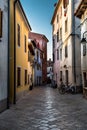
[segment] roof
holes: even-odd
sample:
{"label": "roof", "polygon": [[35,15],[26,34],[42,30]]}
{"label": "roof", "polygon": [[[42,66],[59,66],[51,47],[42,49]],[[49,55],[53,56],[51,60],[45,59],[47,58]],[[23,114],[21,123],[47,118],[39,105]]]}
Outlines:
{"label": "roof", "polygon": [[41,34],[33,32],[29,32],[29,38],[34,38],[35,40],[34,36],[36,36],[42,39],[45,39],[46,42],[50,42],[49,41],[45,35],[43,34]]}
{"label": "roof", "polygon": [[44,52],[40,49],[39,44],[40,43],[36,43],[38,42],[34,39],[35,40],[31,40],[31,42],[35,48],[36,48],[42,52]]}
{"label": "roof", "polygon": [[26,20],[28,26],[31,31],[32,29],[27,18],[23,8],[21,3],[20,0],[15,0],[15,5],[18,1],[18,3],[24,16]]}
{"label": "roof", "polygon": [[81,17],[84,13],[87,7],[87,0],[81,0],[79,5],[74,14],[76,14],[74,15],[81,19]]}

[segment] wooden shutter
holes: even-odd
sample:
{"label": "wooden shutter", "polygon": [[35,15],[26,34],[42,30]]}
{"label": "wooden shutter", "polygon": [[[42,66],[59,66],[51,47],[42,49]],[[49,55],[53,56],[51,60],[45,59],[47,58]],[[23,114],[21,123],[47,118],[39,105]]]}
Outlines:
{"label": "wooden shutter", "polygon": [[0,39],[2,36],[2,12],[0,8]]}

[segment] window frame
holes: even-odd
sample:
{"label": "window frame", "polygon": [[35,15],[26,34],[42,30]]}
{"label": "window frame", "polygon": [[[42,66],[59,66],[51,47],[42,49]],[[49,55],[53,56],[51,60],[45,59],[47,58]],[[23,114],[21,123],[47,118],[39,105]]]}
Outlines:
{"label": "window frame", "polygon": [[21,67],[17,67],[17,87],[21,86]]}
{"label": "window frame", "polygon": [[62,62],[62,48],[60,48],[60,59]]}
{"label": "window frame", "polygon": [[65,49],[65,58],[69,57],[68,56],[68,46],[66,44]]}
{"label": "window frame", "polygon": [[57,60],[59,60],[59,49],[57,49]]}
{"label": "window frame", "polygon": [[17,43],[20,48],[20,26],[21,25],[17,24]]}
{"label": "window frame", "polygon": [[26,54],[27,50],[27,38],[25,34],[24,36],[24,51]]}
{"label": "window frame", "polygon": [[68,19],[66,19],[65,22],[65,34],[68,30]]}
{"label": "window frame", "polygon": [[59,40],[59,29],[57,32],[57,43]]}
{"label": "window frame", "polygon": [[83,44],[83,56],[86,56],[86,44]]}

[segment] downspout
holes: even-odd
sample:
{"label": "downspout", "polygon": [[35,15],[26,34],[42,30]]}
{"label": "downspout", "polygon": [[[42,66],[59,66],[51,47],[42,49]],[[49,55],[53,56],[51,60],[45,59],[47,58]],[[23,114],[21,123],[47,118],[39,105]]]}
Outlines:
{"label": "downspout", "polygon": [[76,1],[72,0],[73,1],[72,4],[72,41],[73,53],[72,51],[73,59],[73,67],[74,79],[73,78],[74,82],[75,84],[76,82],[76,67],[75,54],[76,54],[75,51],[75,19],[74,12],[74,8],[75,4],[74,6],[75,2]]}
{"label": "downspout", "polygon": [[14,3],[14,99],[13,103],[16,104],[16,19],[15,8],[17,1],[18,0],[15,0]]}
{"label": "downspout", "polygon": [[10,38],[10,25],[9,27],[10,23],[10,1],[8,0],[8,49],[7,53],[8,51],[7,56],[8,57],[7,60],[8,58],[7,65],[7,71],[8,69],[7,74],[7,109],[9,109],[9,60],[10,62],[9,57],[9,53],[10,49],[9,51]]}

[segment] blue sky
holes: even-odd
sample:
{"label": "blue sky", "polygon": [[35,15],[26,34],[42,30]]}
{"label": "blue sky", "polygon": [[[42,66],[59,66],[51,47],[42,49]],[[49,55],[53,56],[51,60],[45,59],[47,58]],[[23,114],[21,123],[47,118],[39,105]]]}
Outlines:
{"label": "blue sky", "polygon": [[48,47],[47,53],[48,55],[48,59],[51,58],[52,58],[52,27],[50,23],[53,15],[54,9],[54,4],[58,1],[56,0],[20,0],[21,2],[27,17],[31,26],[33,32],[44,34],[48,39],[49,40],[48,44],[47,48]]}

